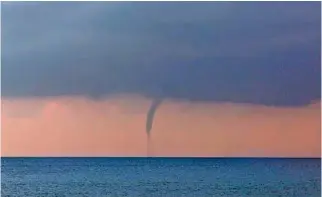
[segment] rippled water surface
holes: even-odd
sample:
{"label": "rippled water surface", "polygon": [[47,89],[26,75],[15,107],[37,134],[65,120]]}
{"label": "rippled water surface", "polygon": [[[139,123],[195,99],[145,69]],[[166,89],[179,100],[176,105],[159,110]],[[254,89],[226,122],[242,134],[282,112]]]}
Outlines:
{"label": "rippled water surface", "polygon": [[262,197],[286,196],[299,197],[321,197],[321,159],[231,159],[215,158],[211,159],[199,158],[100,158],[2,158],[2,172],[1,193],[3,197],[104,197],[116,197],[120,196],[139,197],[167,196],[172,197],[183,197],[238,196],[243,197],[247,196]]}

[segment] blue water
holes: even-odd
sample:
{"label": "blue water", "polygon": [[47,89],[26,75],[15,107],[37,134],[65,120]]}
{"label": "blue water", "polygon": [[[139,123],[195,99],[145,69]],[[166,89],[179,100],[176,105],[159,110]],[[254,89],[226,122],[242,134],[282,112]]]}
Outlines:
{"label": "blue water", "polygon": [[195,197],[226,196],[243,197],[247,196],[262,197],[286,196],[291,197],[321,197],[321,159],[226,159],[215,158],[211,159],[193,158],[178,159],[172,158],[55,158],[2,158],[2,174],[1,191],[2,197],[100,197],[117,196],[142,197],[164,196],[175,197]]}

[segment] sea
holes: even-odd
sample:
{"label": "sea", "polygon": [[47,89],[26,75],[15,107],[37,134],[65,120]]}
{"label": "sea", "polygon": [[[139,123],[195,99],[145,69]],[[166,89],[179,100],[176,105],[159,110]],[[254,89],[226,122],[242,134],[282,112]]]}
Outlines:
{"label": "sea", "polygon": [[223,197],[227,196],[236,197],[321,197],[321,159],[302,159],[260,158],[1,158],[1,197],[126,197]]}

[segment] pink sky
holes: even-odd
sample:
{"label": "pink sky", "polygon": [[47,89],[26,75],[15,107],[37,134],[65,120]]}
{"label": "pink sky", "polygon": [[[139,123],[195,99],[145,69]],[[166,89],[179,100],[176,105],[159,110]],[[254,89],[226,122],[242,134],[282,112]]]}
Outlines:
{"label": "pink sky", "polygon": [[[193,103],[168,100],[163,103],[156,113],[154,125],[152,132],[153,155],[158,156],[247,156],[310,157],[321,157],[321,143],[320,101],[301,107],[267,107],[259,105],[224,103]],[[2,112],[1,117],[2,125],[1,156],[146,156],[146,146],[145,120],[150,101],[141,97],[126,95],[98,101],[76,97],[57,97],[37,99],[2,99]]]}

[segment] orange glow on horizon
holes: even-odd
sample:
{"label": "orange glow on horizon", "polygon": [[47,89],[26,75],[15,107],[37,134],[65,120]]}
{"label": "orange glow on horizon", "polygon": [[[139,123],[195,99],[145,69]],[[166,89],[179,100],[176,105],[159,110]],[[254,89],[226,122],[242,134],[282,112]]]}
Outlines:
{"label": "orange glow on horizon", "polygon": [[[320,102],[307,106],[294,108],[268,107],[258,105],[222,103],[195,103],[181,102],[168,100],[163,103],[156,113],[154,125],[152,131],[152,147],[154,156],[250,156],[313,157],[320,157],[321,153]],[[146,145],[145,120],[150,101],[139,97],[125,96],[104,100],[96,101],[83,98],[63,97],[40,99],[18,99],[14,100],[2,99],[2,112],[1,117],[2,123],[1,156],[146,156]]]}

